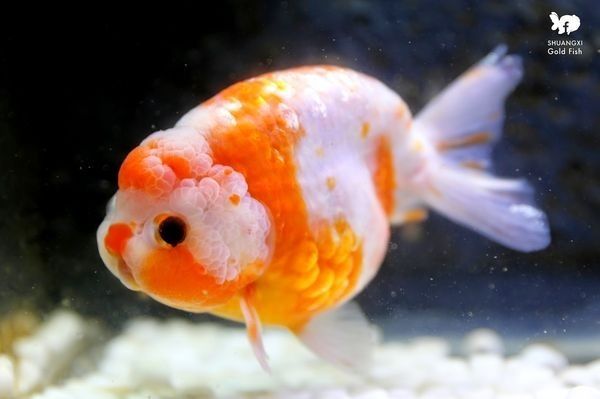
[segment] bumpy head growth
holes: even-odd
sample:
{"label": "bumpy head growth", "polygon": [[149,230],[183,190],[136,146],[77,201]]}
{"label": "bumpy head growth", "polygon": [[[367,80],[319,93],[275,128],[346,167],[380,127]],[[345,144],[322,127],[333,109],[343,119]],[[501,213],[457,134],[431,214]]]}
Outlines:
{"label": "bumpy head growth", "polygon": [[213,164],[210,148],[205,139],[194,129],[180,127],[152,134],[128,155],[119,171],[119,190],[111,201],[106,218],[98,229],[97,238],[101,256],[107,266],[129,288],[143,291],[165,304],[188,310],[199,311],[223,304],[244,286],[253,281],[263,272],[271,252],[269,240],[271,230],[269,216],[263,205],[250,196],[244,176],[227,166]]}

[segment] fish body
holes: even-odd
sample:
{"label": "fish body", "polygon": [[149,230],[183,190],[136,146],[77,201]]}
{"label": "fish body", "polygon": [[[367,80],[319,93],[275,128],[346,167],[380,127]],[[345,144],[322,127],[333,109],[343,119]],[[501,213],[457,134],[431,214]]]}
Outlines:
{"label": "fish body", "polygon": [[141,290],[166,305],[193,312],[207,312],[246,323],[251,344],[262,366],[269,368],[260,336],[261,324],[287,327],[318,354],[335,363],[350,366],[359,365],[367,355],[372,330],[355,305],[346,304],[372,280],[381,265],[388,245],[390,226],[424,220],[427,206],[509,247],[525,251],[540,249],[549,243],[546,216],[532,205],[529,187],[521,180],[497,179],[488,173],[491,145],[498,139],[503,121],[503,101],[522,76],[520,60],[498,49],[472,68],[429,104],[415,119],[402,99],[380,81],[352,70],[330,66],[304,67],[270,73],[235,84],[184,115],[174,128],[152,134],[127,156],[119,172],[119,188],[98,231],[98,244],[103,261],[130,289]]}
{"label": "fish body", "polygon": [[[255,284],[255,306],[264,323],[291,326],[303,324],[313,315],[352,297],[377,273],[387,247],[393,192],[392,138],[406,134],[411,117],[406,105],[398,96],[378,81],[348,69],[325,66],[317,66],[272,73],[237,84],[183,117],[177,126],[190,127],[205,132],[215,162],[226,164],[244,176],[252,196],[268,209],[274,242],[269,266]],[[215,312],[236,318],[241,315],[236,300]],[[214,121],[214,114],[228,119],[230,124]],[[219,125],[217,131],[210,127],[214,124]]]}

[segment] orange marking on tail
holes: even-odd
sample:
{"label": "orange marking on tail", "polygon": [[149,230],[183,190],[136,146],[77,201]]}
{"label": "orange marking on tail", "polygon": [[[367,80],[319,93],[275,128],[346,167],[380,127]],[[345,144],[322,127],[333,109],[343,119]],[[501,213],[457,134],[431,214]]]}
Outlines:
{"label": "orange marking on tail", "polygon": [[446,151],[469,146],[480,145],[488,143],[491,141],[492,135],[487,132],[479,132],[468,136],[462,137],[456,137],[458,138],[438,142],[437,147],[438,151]]}
{"label": "orange marking on tail", "polygon": [[473,67],[468,70],[464,73],[464,78],[473,79],[477,78],[481,76],[485,70],[486,69],[480,66],[476,66],[478,67]]}
{"label": "orange marking on tail", "polygon": [[483,164],[481,162],[473,160],[468,160],[461,162],[461,164],[460,165],[467,168],[477,170],[484,170],[485,168]]}
{"label": "orange marking on tail", "polygon": [[393,210],[394,202],[395,179],[393,163],[393,156],[390,145],[389,140],[386,136],[381,136],[376,151],[376,160],[377,164],[374,172],[373,179],[378,197],[383,208],[386,214],[390,215]]}

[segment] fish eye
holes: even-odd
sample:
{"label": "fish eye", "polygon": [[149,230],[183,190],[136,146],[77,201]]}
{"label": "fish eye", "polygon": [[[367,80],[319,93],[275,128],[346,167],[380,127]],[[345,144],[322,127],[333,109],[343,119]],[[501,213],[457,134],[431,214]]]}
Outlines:
{"label": "fish eye", "polygon": [[161,221],[158,226],[158,234],[161,240],[173,247],[174,247],[183,242],[186,236],[187,232],[187,227],[185,222],[182,218],[175,216],[168,216]]}

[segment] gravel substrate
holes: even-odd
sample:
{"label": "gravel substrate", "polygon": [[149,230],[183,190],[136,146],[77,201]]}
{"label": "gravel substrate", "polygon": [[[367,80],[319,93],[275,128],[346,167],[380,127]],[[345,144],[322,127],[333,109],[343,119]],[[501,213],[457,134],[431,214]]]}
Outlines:
{"label": "gravel substrate", "polygon": [[[385,342],[377,348],[373,363],[364,374],[358,375],[337,369],[321,361],[309,352],[288,332],[276,330],[265,331],[265,341],[273,371],[272,376],[261,370],[254,358],[242,329],[228,328],[214,324],[196,324],[179,320],[163,322],[150,319],[133,320],[124,332],[107,343],[96,356],[81,350],[82,343],[91,338],[90,324],[72,313],[61,312],[54,315],[34,334],[15,343],[15,356],[0,356],[0,397],[32,397],[38,399],[97,398],[195,398],[216,397],[239,398],[459,398],[600,398],[600,359],[587,364],[571,365],[563,354],[546,344],[531,344],[513,357],[503,357],[503,341],[491,330],[477,330],[465,337],[464,344],[467,355],[463,357],[451,356],[448,342],[443,339],[425,337],[406,342]],[[67,376],[51,380],[49,376],[62,374]]]}

